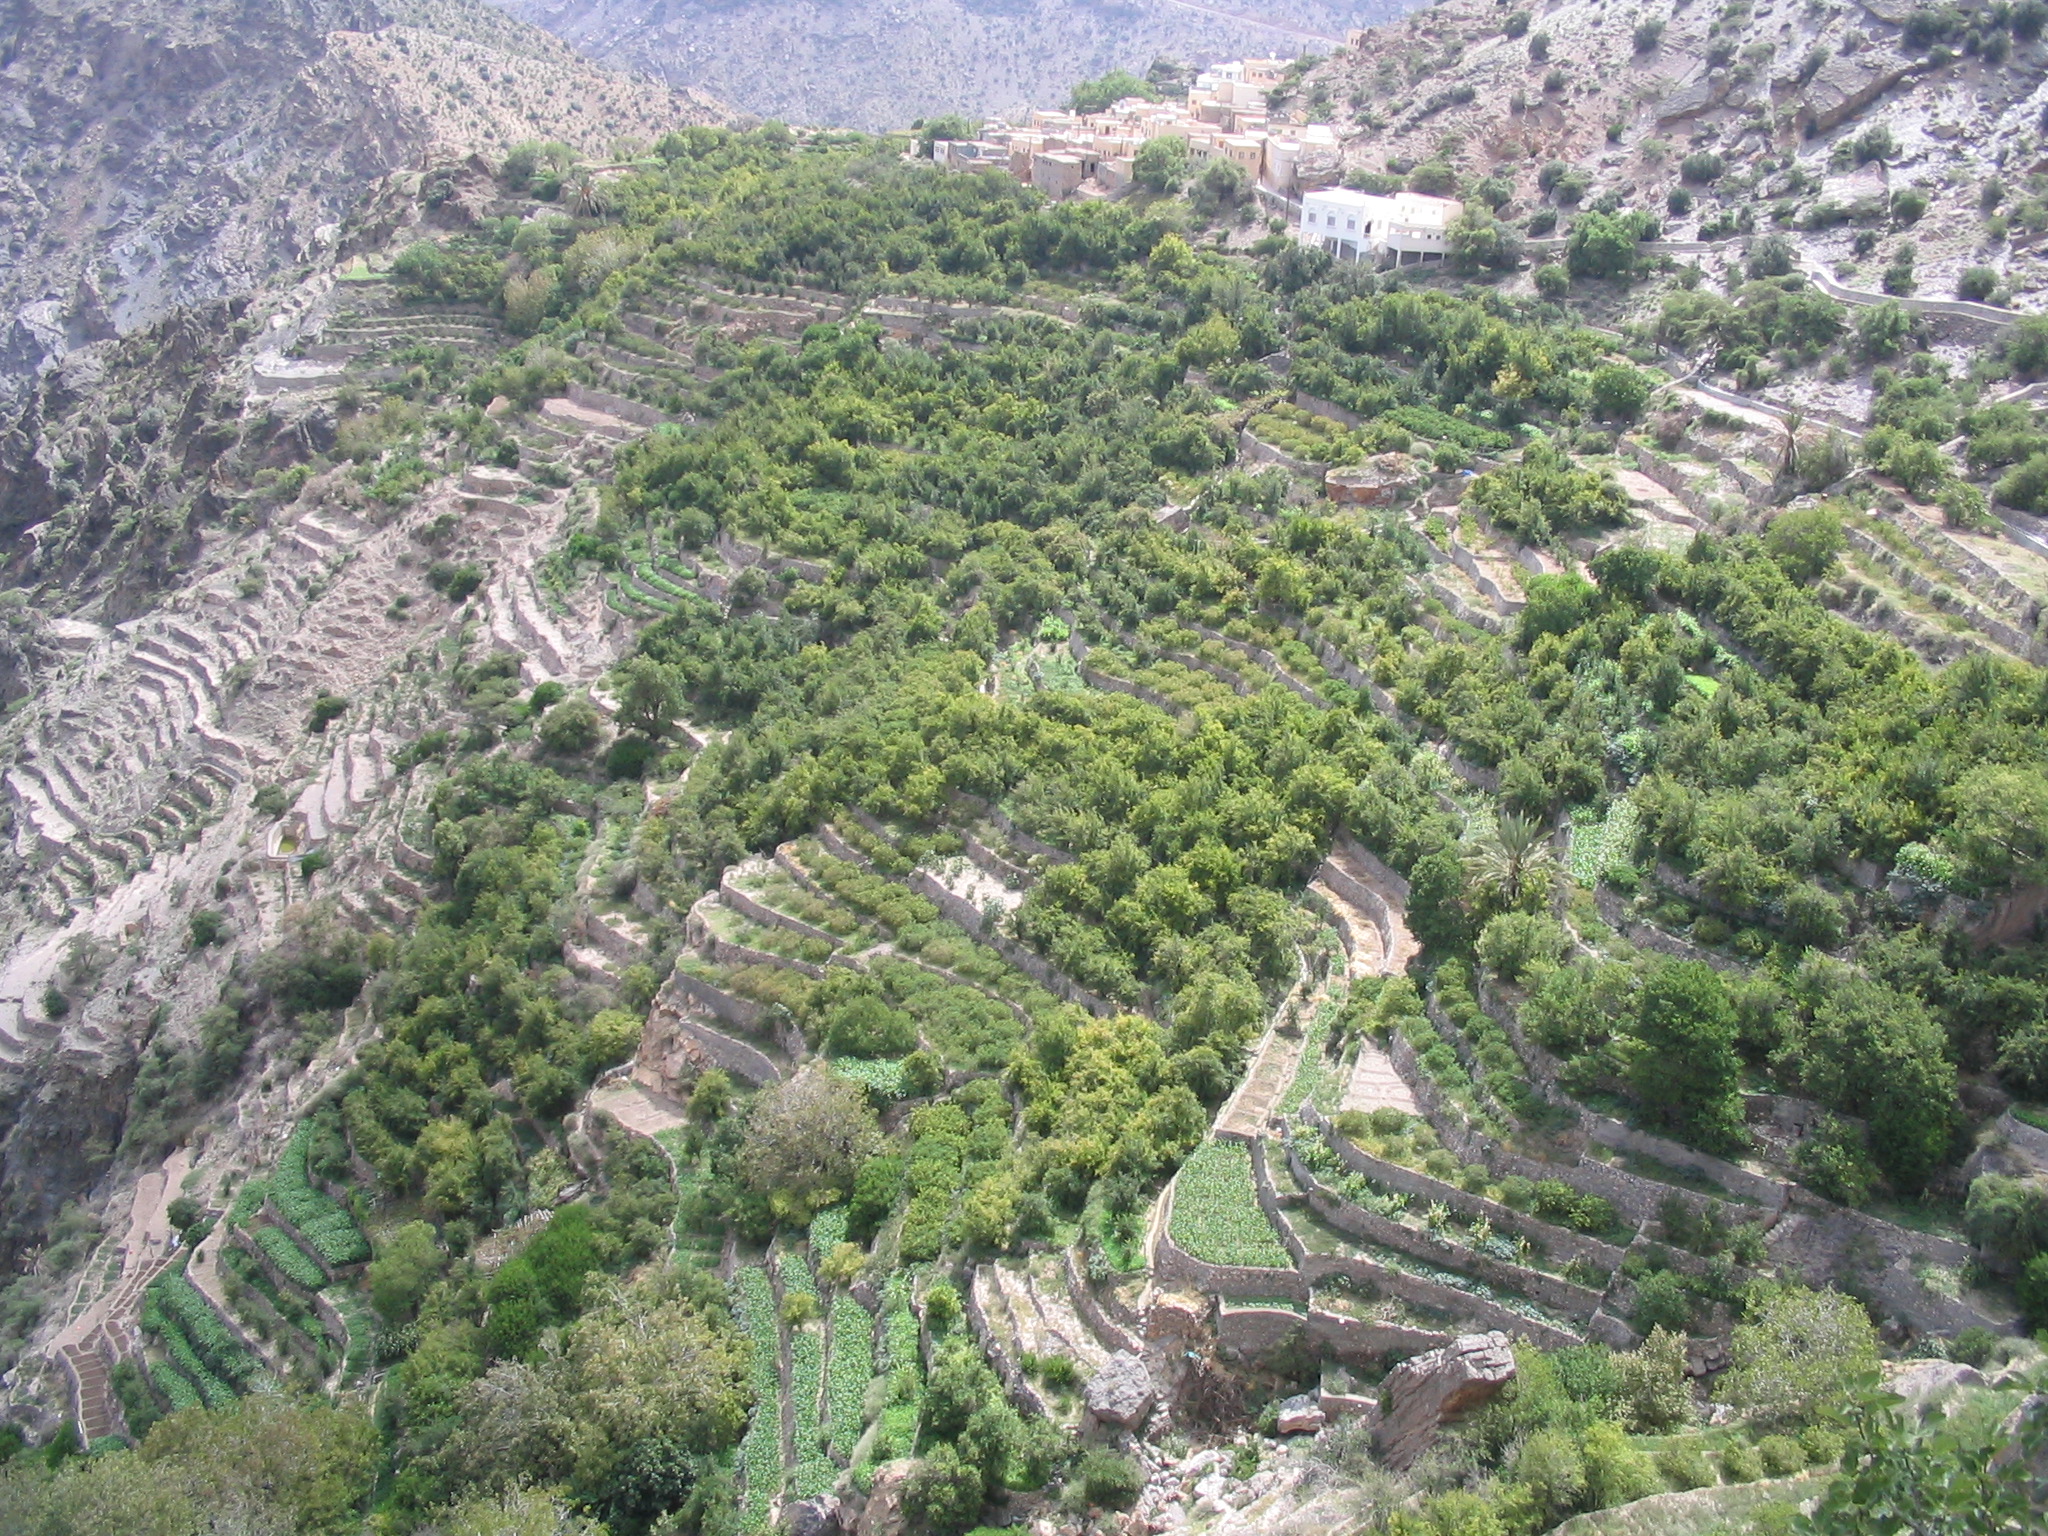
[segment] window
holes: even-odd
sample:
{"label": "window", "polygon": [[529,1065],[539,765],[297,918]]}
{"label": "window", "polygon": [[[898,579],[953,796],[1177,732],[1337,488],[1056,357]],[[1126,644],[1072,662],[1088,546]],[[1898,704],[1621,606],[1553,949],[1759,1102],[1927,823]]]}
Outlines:
{"label": "window", "polygon": [[1347,228],[1355,231],[1357,224],[1356,218],[1347,220]]}

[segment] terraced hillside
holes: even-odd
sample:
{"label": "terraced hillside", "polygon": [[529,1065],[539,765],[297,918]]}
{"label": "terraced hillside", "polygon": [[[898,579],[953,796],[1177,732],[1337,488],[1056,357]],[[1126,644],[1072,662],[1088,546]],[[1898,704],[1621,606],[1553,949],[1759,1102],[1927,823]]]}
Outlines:
{"label": "terraced hillside", "polygon": [[[1979,1370],[1986,1436],[2032,1381],[2040,1034],[2043,724],[2027,529],[1930,511],[1887,458],[1835,460],[1826,431],[1726,401],[1553,310],[1304,262],[1284,239],[1235,255],[1178,202],[1051,208],[999,180],[946,177],[882,144],[768,130],[682,132],[565,208],[506,170],[483,232],[320,272],[264,316],[234,375],[244,410],[308,445],[210,532],[192,577],[133,618],[35,614],[47,667],[11,712],[17,1072],[125,1071],[124,1165],[152,1170],[40,1335],[44,1365],[15,1376],[17,1414],[98,1438],[187,1407],[334,1416],[366,1445],[348,1495],[402,1525],[587,1514],[690,1531],[732,1508],[749,1531],[898,1511],[947,1530],[1028,1510],[1075,1532],[1106,1504],[1216,1530],[1459,1510],[1418,1454],[1440,1432],[1495,1475],[1486,1516],[1519,1531],[1707,1484],[1853,1490],[1834,1417],[1879,1363]],[[1959,376],[1906,361],[1880,389],[1962,429],[1922,492],[1969,485],[1972,444],[2017,427],[1968,415],[2025,366],[2019,335]],[[1412,1383],[1458,1358],[1484,1361],[1496,1406],[1444,1427]],[[1329,471],[1369,457],[1385,478],[1368,506]],[[39,1500],[80,1484],[29,1470]]]}

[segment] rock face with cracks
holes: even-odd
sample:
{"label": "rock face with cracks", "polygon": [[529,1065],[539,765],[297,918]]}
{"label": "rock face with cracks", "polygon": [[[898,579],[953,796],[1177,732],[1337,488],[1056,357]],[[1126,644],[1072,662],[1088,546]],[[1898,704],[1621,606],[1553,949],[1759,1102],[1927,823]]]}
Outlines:
{"label": "rock face with cracks", "polygon": [[1375,1435],[1375,1447],[1382,1460],[1396,1469],[1406,1469],[1427,1449],[1442,1426],[1484,1405],[1498,1395],[1515,1376],[1515,1363],[1507,1334],[1496,1331],[1484,1334],[1463,1335],[1444,1346],[1406,1360],[1388,1376],[1384,1389],[1386,1412]]}
{"label": "rock face with cracks", "polygon": [[1157,1401],[1157,1388],[1141,1356],[1126,1352],[1117,1355],[1090,1381],[1086,1390],[1086,1405],[1097,1421],[1130,1430],[1142,1423]]}

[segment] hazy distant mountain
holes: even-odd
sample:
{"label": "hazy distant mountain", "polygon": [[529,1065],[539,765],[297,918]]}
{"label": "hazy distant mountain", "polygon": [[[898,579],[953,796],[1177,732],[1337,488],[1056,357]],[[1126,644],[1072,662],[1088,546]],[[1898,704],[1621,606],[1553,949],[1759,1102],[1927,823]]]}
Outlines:
{"label": "hazy distant mountain", "polygon": [[1367,0],[1358,6],[1319,0],[1217,0],[1137,0],[1128,4],[1092,0],[762,0],[496,0],[514,15],[546,28],[607,63],[657,73],[673,84],[702,87],[744,110],[791,121],[873,128],[901,126],[920,116],[951,111],[979,114],[1062,101],[1072,82],[1120,67],[1141,72],[1158,56],[1189,60],[1329,52],[1350,27],[1392,19],[1413,8],[1399,0]]}

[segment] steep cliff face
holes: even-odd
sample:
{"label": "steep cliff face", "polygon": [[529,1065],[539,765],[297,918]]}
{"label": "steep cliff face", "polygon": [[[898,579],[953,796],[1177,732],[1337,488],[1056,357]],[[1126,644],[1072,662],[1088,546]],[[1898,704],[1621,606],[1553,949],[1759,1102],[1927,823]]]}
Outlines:
{"label": "steep cliff face", "polygon": [[27,375],[84,344],[141,330],[178,307],[247,292],[286,269],[330,258],[391,177],[530,137],[560,138],[589,153],[724,115],[718,105],[594,70],[560,44],[477,3],[377,4],[367,0],[250,0],[185,6],[142,0],[0,0],[0,402],[20,396]]}
{"label": "steep cliff face", "polygon": [[509,12],[568,39],[604,61],[709,91],[745,110],[787,121],[879,129],[903,127],[917,117],[959,111],[972,116],[1063,103],[1073,82],[1122,67],[1140,73],[1158,56],[1188,61],[1330,52],[1352,27],[1392,19],[1413,8],[1406,0],[1366,0],[1357,6],[1314,0],[1238,4],[1231,0],[1151,0],[1147,3],[1104,3],[1098,0],[684,0],[498,0]]}

